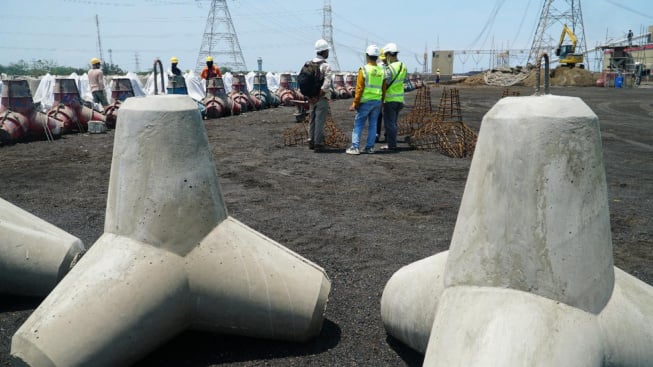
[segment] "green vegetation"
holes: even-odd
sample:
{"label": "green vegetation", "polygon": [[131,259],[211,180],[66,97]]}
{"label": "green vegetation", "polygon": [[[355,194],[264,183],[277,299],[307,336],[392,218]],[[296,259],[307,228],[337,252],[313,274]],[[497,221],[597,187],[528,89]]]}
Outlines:
{"label": "green vegetation", "polygon": [[[23,60],[19,60],[18,62],[9,64],[8,66],[0,65],[0,73],[15,76],[24,76],[39,77],[47,74],[64,76],[74,73],[81,75],[87,72],[90,67],[86,68],[78,68],[58,65],[55,61],[49,60],[36,60],[29,63]],[[113,64],[103,63],[102,68],[105,75],[123,75],[127,73],[117,65]]]}

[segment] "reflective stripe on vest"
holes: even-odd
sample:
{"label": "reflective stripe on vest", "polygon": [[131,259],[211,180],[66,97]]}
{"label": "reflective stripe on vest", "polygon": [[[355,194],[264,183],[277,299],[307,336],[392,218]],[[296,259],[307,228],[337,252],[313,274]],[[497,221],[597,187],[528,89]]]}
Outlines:
{"label": "reflective stripe on vest", "polygon": [[[404,102],[404,81],[406,77],[407,71],[405,65],[399,61],[396,61],[388,66],[392,73],[392,80],[394,77],[394,82],[386,88],[385,102]],[[400,73],[395,79],[394,76],[398,72]]]}
{"label": "reflective stripe on vest", "polygon": [[363,69],[365,84],[362,96],[360,102],[363,103],[369,101],[380,101],[382,98],[382,88],[384,76],[383,69],[376,65],[368,65],[363,66]]}

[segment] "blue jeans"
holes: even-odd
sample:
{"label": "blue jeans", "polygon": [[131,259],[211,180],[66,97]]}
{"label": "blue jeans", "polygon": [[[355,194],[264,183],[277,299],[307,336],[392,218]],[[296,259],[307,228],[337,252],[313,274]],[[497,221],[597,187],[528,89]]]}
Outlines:
{"label": "blue jeans", "polygon": [[362,103],[358,106],[356,115],[355,116],[354,126],[352,134],[352,147],[359,149],[362,131],[365,126],[366,121],[369,121],[368,130],[365,148],[373,148],[375,143],[376,135],[376,127],[378,118],[381,108],[381,101],[370,101]]}
{"label": "blue jeans", "polygon": [[386,134],[386,141],[389,148],[397,148],[397,121],[399,113],[403,106],[403,102],[385,102],[383,109],[383,115]]}

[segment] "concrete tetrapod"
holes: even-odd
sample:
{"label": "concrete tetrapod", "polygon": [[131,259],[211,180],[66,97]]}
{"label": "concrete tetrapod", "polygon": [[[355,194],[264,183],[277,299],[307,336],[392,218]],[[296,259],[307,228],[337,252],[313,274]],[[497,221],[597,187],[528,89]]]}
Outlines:
{"label": "concrete tetrapod", "polygon": [[607,191],[597,117],[579,98],[550,96],[536,97],[510,97],[500,100],[484,117],[449,250],[402,268],[387,283],[381,302],[382,317],[388,333],[417,350],[425,353],[424,366],[648,366],[653,358],[653,288],[613,266]]}
{"label": "concrete tetrapod", "polygon": [[8,202],[0,198],[0,294],[11,294],[29,296],[46,296],[67,273],[85,251],[84,245],[80,239]]}
{"label": "concrete tetrapod", "polygon": [[50,294],[13,336],[11,354],[17,362],[33,366],[124,366],[134,362],[185,328],[283,340],[304,341],[320,333],[331,284],[323,269],[228,216],[219,185],[215,165],[197,105],[191,98],[179,94],[127,99],[120,109],[115,138],[104,233],[71,272]]}

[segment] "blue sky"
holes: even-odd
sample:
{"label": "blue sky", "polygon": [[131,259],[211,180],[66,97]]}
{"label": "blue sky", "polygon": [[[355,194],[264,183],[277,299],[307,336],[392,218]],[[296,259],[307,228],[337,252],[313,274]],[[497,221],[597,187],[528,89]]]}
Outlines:
{"label": "blue sky", "polygon": [[[170,56],[178,56],[182,70],[194,68],[205,28],[210,0],[2,0],[0,11],[3,24],[0,28],[0,64],[5,65],[18,61],[51,60],[60,65],[86,68],[91,57],[99,57],[96,18],[97,14],[104,57],[128,71],[151,70],[154,58],[160,57],[167,68]],[[368,42],[383,45],[388,42],[398,43],[401,58],[411,71],[422,71],[423,52],[437,49],[454,50],[529,49],[544,0],[467,0],[447,1],[331,0],[333,31],[336,55],[342,70],[355,70],[361,65],[363,52]],[[263,69],[270,71],[296,71],[306,59],[313,56],[313,43],[322,36],[323,0],[226,0],[248,70],[257,69],[257,57],[263,58]],[[650,0],[593,0],[581,2],[588,48],[610,39],[624,38],[629,28],[638,34],[653,24],[653,10]],[[478,53],[456,58],[455,73],[488,68],[490,61],[488,56]],[[557,0],[554,4],[564,5],[571,0]],[[513,63],[524,64],[517,56]]]}

